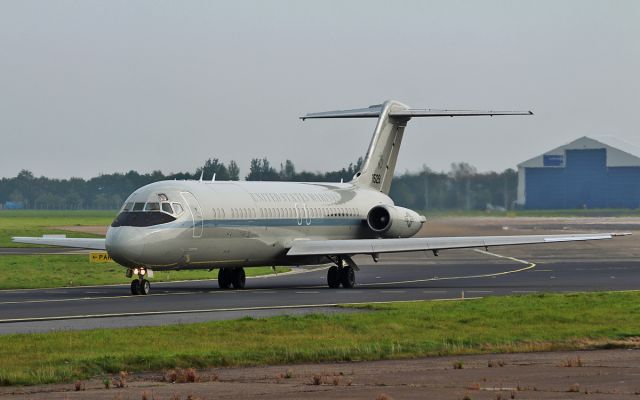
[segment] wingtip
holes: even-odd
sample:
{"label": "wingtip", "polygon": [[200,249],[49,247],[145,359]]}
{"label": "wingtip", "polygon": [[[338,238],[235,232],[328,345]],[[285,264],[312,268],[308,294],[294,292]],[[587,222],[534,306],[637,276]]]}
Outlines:
{"label": "wingtip", "polygon": [[530,110],[528,111],[529,115],[534,115],[534,113]]}

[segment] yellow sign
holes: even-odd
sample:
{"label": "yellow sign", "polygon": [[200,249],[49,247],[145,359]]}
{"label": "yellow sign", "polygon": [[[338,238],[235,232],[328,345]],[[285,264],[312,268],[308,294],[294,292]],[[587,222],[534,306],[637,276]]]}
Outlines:
{"label": "yellow sign", "polygon": [[106,252],[94,252],[90,253],[90,262],[99,263],[113,262],[113,261],[108,255]]}

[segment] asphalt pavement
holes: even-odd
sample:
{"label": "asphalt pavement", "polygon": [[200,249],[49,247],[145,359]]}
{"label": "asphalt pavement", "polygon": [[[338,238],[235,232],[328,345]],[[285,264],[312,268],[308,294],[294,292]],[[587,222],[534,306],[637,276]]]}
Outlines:
{"label": "asphalt pavement", "polygon": [[105,328],[186,323],[237,318],[245,316],[262,317],[285,314],[294,315],[316,312],[355,312],[335,306],[342,304],[428,300],[445,300],[543,292],[563,292],[621,290],[636,290],[640,288],[640,264],[635,251],[616,251],[616,246],[575,244],[566,247],[558,245],[481,250],[465,250],[444,252],[438,257],[422,252],[386,256],[377,264],[367,257],[358,257],[357,287],[350,289],[331,289],[326,286],[326,268],[321,267],[296,273],[247,279],[246,290],[219,290],[212,271],[212,280],[180,282],[152,283],[151,295],[131,297],[128,284],[104,286],[0,291],[0,334],[27,332],[45,332],[53,330]]}

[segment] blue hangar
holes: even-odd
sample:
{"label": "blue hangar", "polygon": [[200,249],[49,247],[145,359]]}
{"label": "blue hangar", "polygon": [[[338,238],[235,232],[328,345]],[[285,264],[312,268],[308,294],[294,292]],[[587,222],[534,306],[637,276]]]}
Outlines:
{"label": "blue hangar", "polygon": [[[627,144],[620,145],[624,150],[587,137],[582,137],[568,144],[558,147],[518,165],[518,190],[516,203],[519,207],[529,209],[617,208],[635,209],[640,207],[640,151]],[[616,139],[610,138],[606,142],[613,143]]]}

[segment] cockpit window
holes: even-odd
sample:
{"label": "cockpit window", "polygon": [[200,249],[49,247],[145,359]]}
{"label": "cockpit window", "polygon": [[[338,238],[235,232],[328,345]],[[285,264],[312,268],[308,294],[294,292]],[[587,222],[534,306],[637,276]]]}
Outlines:
{"label": "cockpit window", "polygon": [[176,215],[179,215],[183,213],[183,207],[178,203],[173,203],[173,207],[175,211]]}
{"label": "cockpit window", "polygon": [[179,203],[174,203],[173,208],[169,202],[126,202],[119,215],[116,217],[111,226],[116,227],[124,226],[143,227],[152,226],[167,223],[177,219],[173,216],[174,210],[177,215],[181,214],[183,210]]}
{"label": "cockpit window", "polygon": [[155,212],[135,211],[133,212],[121,212],[115,219],[111,225],[113,227],[129,226],[134,227],[147,227],[167,223],[175,220],[177,218],[162,212]]}
{"label": "cockpit window", "polygon": [[162,211],[167,212],[165,213],[173,214],[173,210],[170,204],[165,202],[163,202],[162,204],[161,202]]}
{"label": "cockpit window", "polygon": [[144,210],[147,211],[160,211],[160,207],[159,203],[155,202],[150,202],[146,203]]}

